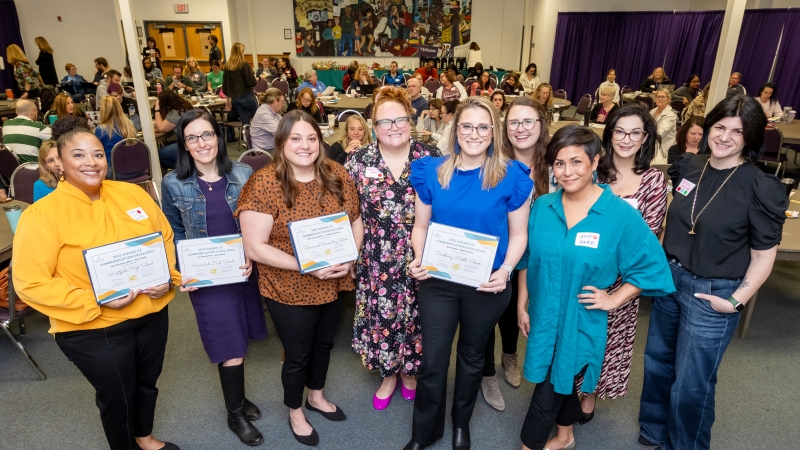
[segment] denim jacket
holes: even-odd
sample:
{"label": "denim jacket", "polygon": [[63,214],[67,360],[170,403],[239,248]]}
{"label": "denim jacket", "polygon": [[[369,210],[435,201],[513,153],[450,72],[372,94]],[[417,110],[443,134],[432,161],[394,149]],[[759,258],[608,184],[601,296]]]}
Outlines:
{"label": "denim jacket", "polygon": [[[162,209],[173,230],[175,243],[181,240],[208,237],[206,217],[206,200],[200,188],[195,174],[182,180],[178,179],[174,171],[162,179]],[[227,176],[226,197],[232,213],[236,210],[240,191],[253,173],[252,167],[242,163],[233,162],[233,168]],[[237,217],[236,222],[239,229],[239,221]]]}

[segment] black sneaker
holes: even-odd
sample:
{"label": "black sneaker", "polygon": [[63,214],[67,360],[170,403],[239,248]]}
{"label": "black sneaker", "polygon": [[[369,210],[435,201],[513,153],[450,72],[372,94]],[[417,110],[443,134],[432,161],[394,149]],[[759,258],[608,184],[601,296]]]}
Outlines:
{"label": "black sneaker", "polygon": [[656,450],[660,450],[662,449],[661,445],[653,442],[649,440],[642,435],[640,434],[638,438],[638,444],[642,447],[649,449]]}

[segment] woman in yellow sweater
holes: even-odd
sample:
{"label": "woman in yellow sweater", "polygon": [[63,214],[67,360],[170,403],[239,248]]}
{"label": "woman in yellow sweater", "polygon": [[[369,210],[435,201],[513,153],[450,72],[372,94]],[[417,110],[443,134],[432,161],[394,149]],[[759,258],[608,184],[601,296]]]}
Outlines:
{"label": "woman in yellow sweater", "polygon": [[29,207],[21,216],[14,242],[13,274],[16,291],[25,302],[50,318],[50,332],[67,358],[74,363],[96,390],[96,401],[110,449],[176,450],[177,446],[157,440],[151,435],[158,392],[156,384],[162,369],[168,330],[167,305],[174,297],[173,283],[179,284],[182,276],[173,268],[169,283],[132,292],[126,297],[101,305],[96,302],[82,254],[83,250],[160,231],[163,236],[169,267],[175,267],[173,233],[165,216],[144,190],[132,184],[104,180],[107,164],[103,146],[89,130],[78,129],[61,136],[58,141],[58,153],[63,165],[63,176],[55,191]]}

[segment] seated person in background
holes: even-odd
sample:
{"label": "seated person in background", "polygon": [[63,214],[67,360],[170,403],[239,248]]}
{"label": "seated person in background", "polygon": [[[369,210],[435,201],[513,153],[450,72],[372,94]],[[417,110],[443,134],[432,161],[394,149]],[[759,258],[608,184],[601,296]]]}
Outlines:
{"label": "seated person in background", "polygon": [[125,85],[132,85],[133,81],[131,67],[126,65],[123,69],[122,73],[121,82]]}
{"label": "seated person in background", "polygon": [[368,145],[372,142],[371,134],[365,120],[359,114],[351,114],[347,119],[345,123],[345,134],[343,138],[331,145],[331,152],[329,158],[343,165],[346,161],[347,155],[353,151]]}
{"label": "seated person in background", "polygon": [[312,69],[305,72],[305,81],[298,86],[298,90],[303,90],[307,88],[311,90],[315,97],[320,96],[326,88],[325,84],[318,80],[316,70]]}
{"label": "seated person in background", "polygon": [[432,96],[432,93],[425,86],[423,81],[423,77],[422,75],[418,73],[414,73],[411,78],[416,78],[419,82],[421,87],[421,91],[422,95],[428,96]]}
{"label": "seated person in background", "polygon": [[660,67],[657,67],[650,76],[640,84],[639,89],[642,92],[649,93],[654,91],[663,85],[667,85],[671,84],[670,80],[665,73],[664,69]]}
{"label": "seated person in background", "polygon": [[[156,131],[163,133],[172,132],[183,114],[193,108],[191,104],[172,90],[165,90],[159,95],[154,107]],[[177,143],[171,143],[157,150],[162,167],[170,169],[175,169],[177,162],[177,153],[178,147]]]}
{"label": "seated person in background", "polygon": [[474,67],[471,68],[468,72],[467,78],[470,79],[470,78],[478,80],[480,80],[483,73],[485,73],[482,63],[478,62],[477,62]]}
{"label": "seated person in background", "polygon": [[146,82],[151,82],[155,79],[163,79],[163,75],[161,70],[153,63],[150,57],[145,57],[142,61],[144,70],[145,78]]}
{"label": "seated person in background", "polygon": [[524,94],[524,89],[520,81],[520,72],[511,72],[502,85],[501,88],[506,95],[512,95],[519,96]]}
{"label": "seated person in background", "polygon": [[38,117],[38,109],[35,103],[29,100],[21,99],[16,101],[16,117],[3,123],[2,132],[2,143],[14,151],[22,163],[29,162],[37,162],[39,149],[44,141],[51,139],[52,132],[50,128],[40,122],[36,121]]}
{"label": "seated person in background", "polygon": [[34,184],[33,189],[33,201],[35,202],[53,192],[57,185],[62,173],[61,161],[58,155],[56,141],[51,139],[43,142],[38,153],[38,161],[39,165],[38,170],[40,177]]}
{"label": "seated person in background", "polygon": [[449,64],[446,71],[451,74],[453,81],[456,82],[463,83],[465,79],[463,75],[463,74],[460,73],[455,65],[455,64],[450,63],[452,64]]}
{"label": "seated person in background", "polygon": [[701,81],[699,75],[694,74],[689,77],[684,85],[676,89],[673,92],[671,97],[672,101],[683,101],[684,106],[688,106],[691,101],[703,92],[699,87]]}
{"label": "seated person in background", "polygon": [[283,92],[279,89],[275,88],[271,88],[259,95],[259,106],[250,124],[250,135],[253,148],[264,150],[271,150],[275,148],[274,137],[281,119],[281,114],[285,99]]}
{"label": "seated person in background", "polygon": [[220,61],[216,60],[211,62],[211,71],[206,75],[207,85],[207,91],[213,93],[214,93],[222,86],[223,82],[224,72],[221,65]]}
{"label": "seated person in background", "polygon": [[535,63],[530,63],[526,67],[524,72],[520,78],[521,82],[526,94],[532,94],[540,83],[540,80],[538,76],[538,69]]}
{"label": "seated person in background", "polygon": [[767,118],[780,118],[784,115],[783,110],[777,98],[777,86],[771,82],[767,82],[760,87],[756,98],[767,116]]}
{"label": "seated person in background", "polygon": [[415,74],[421,74],[422,80],[423,85],[431,78],[436,79],[440,78],[434,65],[434,61],[430,59],[425,61],[425,66],[418,68],[415,72]]}
{"label": "seated person in background", "polygon": [[274,60],[276,58],[270,57],[266,57],[266,56],[262,58],[260,67],[256,70],[255,77],[258,78],[265,78],[269,76],[273,77],[277,76],[277,70],[270,63],[270,59]]}
{"label": "seated person in background", "polygon": [[[112,96],[108,96],[99,104],[100,114],[100,122],[93,132],[103,145],[108,165],[107,168],[106,178],[111,179],[112,175],[112,166],[111,155],[113,147],[119,142],[125,139],[136,139],[137,133],[132,123],[123,112],[121,105]],[[120,87],[116,84],[111,84],[111,89]],[[120,174],[117,174],[117,179],[121,178]]]}
{"label": "seated person in background", "polygon": [[729,97],[737,95],[746,95],[744,88],[740,84],[742,76],[739,72],[733,72],[729,79],[729,85],[726,93],[726,97]]}
{"label": "seated person in background", "polygon": [[108,95],[107,88],[108,90],[108,85],[112,83],[121,84],[121,73],[113,69],[109,69],[106,73],[106,77],[101,80],[97,88],[96,92],[96,96],[95,103],[99,109],[100,103],[104,97]]}
{"label": "seated person in background", "polygon": [[443,103],[440,115],[441,115],[442,121],[446,123],[445,129],[440,133],[432,133],[431,136],[437,143],[437,148],[444,154],[442,155],[449,153],[449,141],[451,134],[455,112],[459,104],[459,100],[452,100]]}
{"label": "seated person in background", "polygon": [[201,70],[195,58],[189,57],[186,62],[186,65],[183,71],[183,75],[191,80],[192,86],[192,90],[189,92],[207,92],[207,87],[206,74]]}
{"label": "seated person in background", "polygon": [[486,96],[490,96],[494,90],[491,86],[490,73],[483,71],[477,81],[472,83],[470,89],[469,96],[474,96],[479,95]]}
{"label": "seated person in background", "polygon": [[407,83],[407,88],[411,101],[411,105],[415,112],[411,118],[414,123],[422,113],[424,111],[428,109],[428,101],[422,96],[421,87],[422,89],[421,83],[417,77],[411,77]]}
{"label": "seated person in background", "polygon": [[108,90],[109,96],[115,98],[122,108],[123,112],[133,124],[137,132],[142,130],[141,121],[138,111],[138,107],[137,103],[134,99],[125,97],[123,96],[124,92],[122,86],[115,83],[109,85]]}
{"label": "seated person in background", "polygon": [[297,88],[297,80],[298,78],[295,70],[292,66],[288,58],[285,57],[278,60],[278,69],[281,74],[281,78],[288,82],[290,88]]}
{"label": "seated person in background", "polygon": [[[85,114],[78,109],[70,96],[63,92],[56,96],[52,108],[44,118],[44,122],[52,127],[58,118],[68,116],[75,116],[85,118]],[[56,120],[52,120],[52,115],[56,115]]]}
{"label": "seated person in background", "polygon": [[93,85],[98,86],[103,79],[105,75],[109,68],[109,64],[106,58],[102,57],[97,57],[94,61],[96,69],[93,80]]}
{"label": "seated person in background", "polygon": [[545,108],[552,107],[554,103],[552,92],[552,86],[548,83],[540,83],[537,87],[532,96],[532,97],[540,102]]}
{"label": "seated person in background", "polygon": [[450,71],[444,71],[440,76],[440,81],[441,85],[436,93],[436,98],[440,98],[445,102],[452,100],[462,100],[468,97],[468,96],[462,84],[456,80]]}
{"label": "seated person in background", "polygon": [[615,82],[616,78],[616,73],[615,69],[611,69],[607,71],[606,77],[606,81],[601,83],[598,89],[598,98],[599,96],[599,90],[606,86],[614,88],[615,92],[612,101],[618,105],[620,104],[620,89],[619,85]]}
{"label": "seated person in background", "polygon": [[677,115],[670,105],[671,92],[668,88],[662,87],[655,91],[655,99],[656,107],[650,111],[650,115],[656,120],[657,126],[657,135],[661,138],[661,142],[656,146],[656,152],[652,164],[667,164],[667,150],[674,144],[676,133]]}
{"label": "seated person in background", "polygon": [[690,153],[697,154],[699,150],[699,144],[703,137],[704,132],[703,128],[705,119],[701,116],[692,116],[682,125],[676,136],[676,143],[668,149],[667,162],[670,164],[674,163],[677,157],[685,153]]}
{"label": "seated person in background", "polygon": [[705,85],[701,95],[699,95],[683,110],[682,115],[683,122],[686,122],[691,116],[696,116],[705,117],[705,109],[710,90],[710,82]]}
{"label": "seated person in background", "polygon": [[312,90],[309,88],[304,88],[298,93],[296,102],[289,104],[288,111],[300,109],[310,114],[318,123],[322,123],[323,121],[322,115]]}
{"label": "seated person in background", "polygon": [[420,114],[416,123],[416,131],[425,136],[430,136],[433,134],[441,135],[445,128],[447,123],[443,121],[441,113],[443,104],[442,100],[434,97],[429,103],[429,109],[424,111]]}
{"label": "seated person in background", "polygon": [[395,60],[390,63],[389,72],[384,75],[384,85],[388,85],[397,86],[401,87],[405,85],[405,81],[403,75],[398,72],[398,64]]}
{"label": "seated person in background", "polygon": [[82,76],[77,73],[77,67],[71,63],[67,63],[65,66],[68,75],[61,79],[61,85],[70,85],[68,88],[65,86],[66,91],[71,97],[73,101],[78,102],[85,100],[85,90],[82,83],[88,83]]}
{"label": "seated person in background", "polygon": [[604,124],[609,116],[618,106],[617,104],[613,102],[613,97],[617,91],[612,86],[602,86],[599,91],[599,100],[590,113],[589,120],[590,123],[597,123]]}
{"label": "seated person in background", "polygon": [[355,73],[355,78],[351,81],[347,92],[352,93],[354,97],[360,97],[364,94],[361,93],[361,87],[367,85],[371,85],[372,83],[367,68],[359,67]]}
{"label": "seated person in background", "polygon": [[492,94],[490,98],[492,103],[497,109],[499,113],[501,120],[505,119],[506,112],[510,106],[506,102],[505,93],[501,90],[495,90]]}
{"label": "seated person in background", "polygon": [[348,67],[342,81],[344,91],[347,92],[351,82],[356,78],[355,76],[356,72],[360,66],[357,60],[353,60]]}
{"label": "seated person in background", "polygon": [[179,64],[175,64],[171,75],[167,76],[165,82],[167,85],[167,89],[177,92],[182,89],[185,94],[191,94],[194,90],[193,84],[190,78],[183,75],[183,70]]}

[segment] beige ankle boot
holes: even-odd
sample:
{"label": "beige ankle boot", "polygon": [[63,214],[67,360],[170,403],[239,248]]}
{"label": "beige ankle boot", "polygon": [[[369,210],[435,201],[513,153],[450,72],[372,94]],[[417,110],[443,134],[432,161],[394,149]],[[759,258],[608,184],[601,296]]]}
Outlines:
{"label": "beige ankle boot", "polygon": [[505,403],[499,388],[496,376],[484,376],[481,385],[481,391],[487,404],[498,411],[505,411]]}
{"label": "beige ankle boot", "polygon": [[516,388],[520,386],[521,382],[521,376],[519,368],[517,364],[517,354],[509,354],[503,353],[501,361],[501,364],[504,369],[505,380],[512,386]]}

